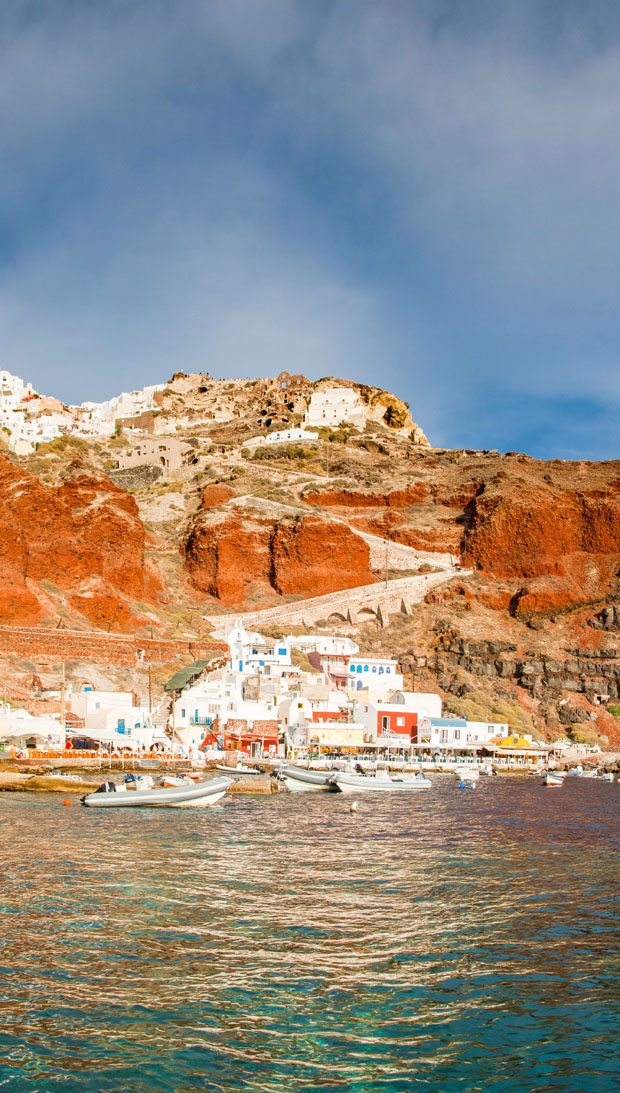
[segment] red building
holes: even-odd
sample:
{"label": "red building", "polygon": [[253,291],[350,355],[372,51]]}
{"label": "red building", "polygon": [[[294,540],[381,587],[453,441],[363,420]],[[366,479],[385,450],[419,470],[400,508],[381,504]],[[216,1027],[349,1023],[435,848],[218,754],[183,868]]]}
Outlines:
{"label": "red building", "polygon": [[376,706],[376,730],[378,739],[384,733],[394,733],[406,737],[409,742],[413,744],[417,743],[418,737],[418,713],[406,710],[402,705],[396,706]]}

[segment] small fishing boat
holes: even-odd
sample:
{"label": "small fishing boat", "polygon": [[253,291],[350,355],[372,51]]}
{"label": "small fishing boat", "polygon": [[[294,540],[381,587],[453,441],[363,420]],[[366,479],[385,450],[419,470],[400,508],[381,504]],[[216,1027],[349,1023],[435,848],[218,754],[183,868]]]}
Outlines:
{"label": "small fishing boat", "polygon": [[614,782],[614,774],[611,772],[600,772],[597,776],[598,780],[609,782]]}
{"label": "small fishing boat", "polygon": [[339,771],[335,776],[337,789],[344,793],[352,793],[373,791],[392,792],[406,792],[426,790],[432,788],[432,781],[420,773],[407,777],[398,775],[390,776],[385,772],[379,772],[375,774],[350,774]]}
{"label": "small fishing boat", "polygon": [[542,785],[558,787],[556,786],[562,786],[566,775],[562,772],[545,771],[542,776]]}
{"label": "small fishing boat", "polygon": [[278,779],[284,782],[289,790],[294,792],[303,791],[317,791],[338,792],[340,787],[335,782],[338,772],[332,771],[318,771],[300,768],[289,764],[280,767],[277,773]]}
{"label": "small fishing boat", "polygon": [[203,807],[213,805],[223,797],[232,781],[228,778],[218,778],[196,784],[192,782],[172,787],[154,787],[151,779],[142,779],[137,781],[135,789],[123,784],[117,785],[113,782],[105,782],[94,792],[81,798],[81,803],[86,807],[109,808],[146,807]]}

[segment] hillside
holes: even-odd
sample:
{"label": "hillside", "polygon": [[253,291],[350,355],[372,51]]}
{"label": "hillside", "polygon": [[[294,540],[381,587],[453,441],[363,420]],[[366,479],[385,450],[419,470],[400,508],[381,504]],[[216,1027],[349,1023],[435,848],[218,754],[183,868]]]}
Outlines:
{"label": "hillside", "polygon": [[[301,377],[226,382],[179,374],[154,396],[154,408],[117,421],[113,435],[93,438],[63,435],[26,456],[0,456],[0,624],[58,626],[194,638],[208,633],[217,614],[293,605],[309,597],[350,590],[351,603],[368,601],[367,613],[334,611],[331,618],[307,610],[307,622],[355,631],[363,645],[400,654],[417,687],[441,689],[451,703],[505,701],[550,731],[568,726],[583,734],[594,729],[617,741],[617,723],[600,705],[619,700],[620,650],[615,644],[620,626],[620,464],[534,460],[520,453],[433,450],[401,400],[385,391],[331,378],[313,384]],[[342,391],[344,421],[307,423],[308,407],[334,391]],[[370,609],[374,585],[400,590],[390,618]],[[269,433],[312,428],[317,438],[271,443]]]}

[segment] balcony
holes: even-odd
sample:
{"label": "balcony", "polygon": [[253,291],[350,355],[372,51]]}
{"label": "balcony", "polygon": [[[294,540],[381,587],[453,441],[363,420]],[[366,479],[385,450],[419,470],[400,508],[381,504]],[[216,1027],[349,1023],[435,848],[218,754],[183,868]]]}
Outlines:
{"label": "balcony", "polygon": [[193,714],[190,719],[190,724],[195,726],[199,726],[212,727],[213,721],[213,716],[198,716],[197,714]]}

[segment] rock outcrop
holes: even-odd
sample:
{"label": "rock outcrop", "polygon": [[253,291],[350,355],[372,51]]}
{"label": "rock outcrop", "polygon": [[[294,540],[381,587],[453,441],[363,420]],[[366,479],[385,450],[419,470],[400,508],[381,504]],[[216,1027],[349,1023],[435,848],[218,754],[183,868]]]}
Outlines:
{"label": "rock outcrop", "polygon": [[39,622],[50,585],[64,595],[70,606],[95,624],[128,625],[131,616],[127,600],[152,600],[160,590],[159,580],[145,567],[145,533],[134,499],[107,479],[82,474],[69,479],[56,487],[48,487],[0,454],[0,621],[18,623]]}
{"label": "rock outcrop", "polygon": [[280,520],[260,519],[253,514],[225,511],[207,511],[203,509],[195,520],[183,547],[186,565],[194,587],[216,597],[229,606],[244,606],[249,598],[253,601],[275,592],[281,595],[312,596],[371,583],[375,578],[370,568],[369,549],[366,543],[347,527],[315,517],[284,518]]}

